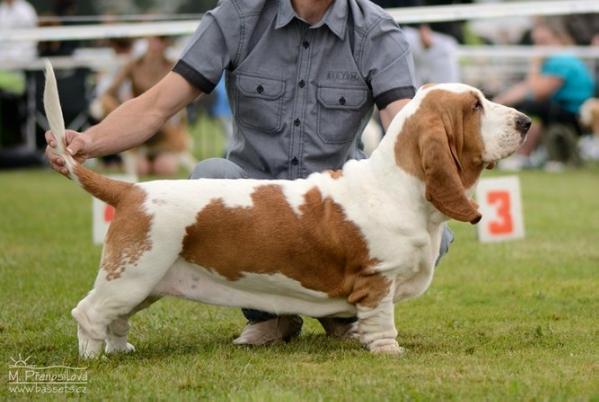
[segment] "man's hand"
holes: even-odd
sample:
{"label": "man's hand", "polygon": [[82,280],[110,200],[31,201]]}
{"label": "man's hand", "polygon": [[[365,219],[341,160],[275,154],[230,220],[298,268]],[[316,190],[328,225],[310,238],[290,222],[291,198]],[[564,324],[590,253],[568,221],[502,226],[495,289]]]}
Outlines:
{"label": "man's hand", "polygon": [[[87,136],[72,130],[67,130],[65,135],[66,151],[71,155],[80,163],[83,162],[91,156],[91,139]],[[56,154],[54,150],[56,147],[56,140],[51,131],[47,131],[45,134],[47,145],[45,154],[54,170],[68,177],[68,171],[66,167],[64,159]]]}

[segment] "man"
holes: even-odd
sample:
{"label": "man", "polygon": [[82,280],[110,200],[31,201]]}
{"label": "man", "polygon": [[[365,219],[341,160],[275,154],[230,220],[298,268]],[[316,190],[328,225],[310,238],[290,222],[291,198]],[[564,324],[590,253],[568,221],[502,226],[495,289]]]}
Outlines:
{"label": "man", "polygon": [[[385,128],[414,93],[408,45],[396,23],[380,8],[367,0],[290,0],[245,2],[240,0],[229,0],[205,15],[183,56],[168,76],[145,94],[125,104],[83,135],[67,133],[70,152],[80,160],[126,149],[145,141],[174,113],[201,94],[211,92],[224,71],[234,117],[234,136],[226,159],[211,159],[197,164],[191,178],[231,178],[294,179],[304,177],[313,172],[340,168],[348,159],[364,157],[357,148],[358,138],[376,102]],[[296,316],[282,316],[251,310],[243,310],[249,323],[235,343],[258,345],[290,339],[300,334],[302,319]],[[353,319],[320,319],[329,336],[351,336]],[[56,158],[50,146],[48,155],[55,169],[65,173],[64,163]]]}

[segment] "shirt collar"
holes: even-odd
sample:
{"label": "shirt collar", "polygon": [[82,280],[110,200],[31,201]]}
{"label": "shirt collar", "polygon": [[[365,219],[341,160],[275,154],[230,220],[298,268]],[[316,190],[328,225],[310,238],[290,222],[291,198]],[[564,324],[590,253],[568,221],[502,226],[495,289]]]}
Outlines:
{"label": "shirt collar", "polygon": [[[346,0],[335,0],[326,12],[322,20],[311,27],[313,29],[319,28],[320,26],[325,25],[337,36],[341,39],[344,38],[347,22],[348,5]],[[290,23],[293,18],[297,18],[301,20],[297,15],[291,4],[291,0],[279,0],[279,3],[275,28],[278,29],[283,27]]]}

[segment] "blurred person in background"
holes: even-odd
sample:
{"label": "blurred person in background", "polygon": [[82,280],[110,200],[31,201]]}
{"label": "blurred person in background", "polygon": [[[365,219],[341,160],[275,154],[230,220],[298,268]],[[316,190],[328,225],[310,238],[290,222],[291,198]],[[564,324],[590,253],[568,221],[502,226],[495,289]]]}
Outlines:
{"label": "blurred person in background", "polygon": [[[25,97],[26,79],[24,73],[18,70],[8,69],[3,70],[2,66],[27,65],[37,57],[36,42],[24,41],[11,42],[2,40],[5,31],[37,27],[38,18],[35,10],[26,0],[0,0],[0,148],[10,148],[0,154],[0,167],[14,167],[30,163],[23,160],[21,153],[26,150],[14,148],[23,143],[23,127],[25,119],[25,108],[26,102]],[[36,165],[40,161],[34,157]]]}
{"label": "blurred person in background", "polygon": [[[587,66],[577,57],[567,52],[558,52],[543,59],[539,58],[532,60],[526,79],[497,96],[494,100],[499,103],[514,107],[523,112],[538,118],[529,131],[528,138],[517,154],[501,162],[500,167],[507,170],[517,170],[533,166],[530,157],[541,141],[544,129],[553,124],[567,125],[580,134],[580,128],[578,124],[578,115],[582,104],[593,95],[594,87],[594,80]],[[572,40],[560,19],[556,18],[537,19],[532,31],[532,38],[535,45],[539,46],[562,47],[572,45]],[[558,166],[550,160],[548,166]]]}
{"label": "blurred person in background", "polygon": [[[175,62],[165,56],[169,43],[168,38],[160,37],[149,37],[146,50],[141,56],[135,58],[124,66],[116,75],[107,89],[100,97],[99,102],[94,102],[94,117],[100,119],[113,111],[128,98],[122,99],[130,91],[133,98],[139,96],[151,88],[170,72]],[[124,155],[127,173],[141,175],[156,175],[167,176],[176,174],[181,161],[180,154],[185,153],[191,144],[191,138],[187,132],[185,112],[179,112],[170,118],[164,125],[157,134],[135,150]]]}
{"label": "blurred person in background", "polygon": [[406,27],[404,31],[414,58],[415,72],[415,82],[417,87],[426,83],[447,83],[460,81],[459,62],[457,55],[457,51],[458,43],[453,37],[433,31],[428,24],[422,24],[414,28]]}
{"label": "blurred person in background", "polygon": [[[31,4],[24,0],[1,0],[0,7],[0,34],[5,30],[32,28],[36,27],[38,22],[37,13]],[[16,62],[21,61],[25,62],[34,60],[37,56],[36,43],[29,41],[8,42],[0,41],[0,60]]]}

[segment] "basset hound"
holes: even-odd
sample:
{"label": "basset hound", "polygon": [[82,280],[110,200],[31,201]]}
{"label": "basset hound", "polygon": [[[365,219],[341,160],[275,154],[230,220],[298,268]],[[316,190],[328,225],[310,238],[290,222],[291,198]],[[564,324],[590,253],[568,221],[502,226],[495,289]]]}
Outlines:
{"label": "basset hound", "polygon": [[482,218],[468,194],[484,169],[513,153],[522,144],[531,122],[522,112],[488,101],[478,89],[462,84],[423,86],[395,118],[383,139],[369,159],[348,161],[341,170],[313,174],[306,178],[292,181],[228,180],[169,180],[132,184],[111,180],[77,163],[63,149],[64,128],[51,66],[47,67],[46,112],[59,144],[56,151],[64,157],[71,177],[89,193],[116,207],[116,214],[107,235],[94,288],[71,312],[78,324],[79,354],[86,358],[98,356],[104,343],[106,353],[135,350],[127,341],[128,317],[165,295],[218,305],[252,308],[279,314],[305,314],[313,317],[332,316],[358,316],[359,340],[373,353],[400,354],[394,318],[394,303],[421,295],[431,284],[441,239],[442,225],[449,219],[476,224]]}

